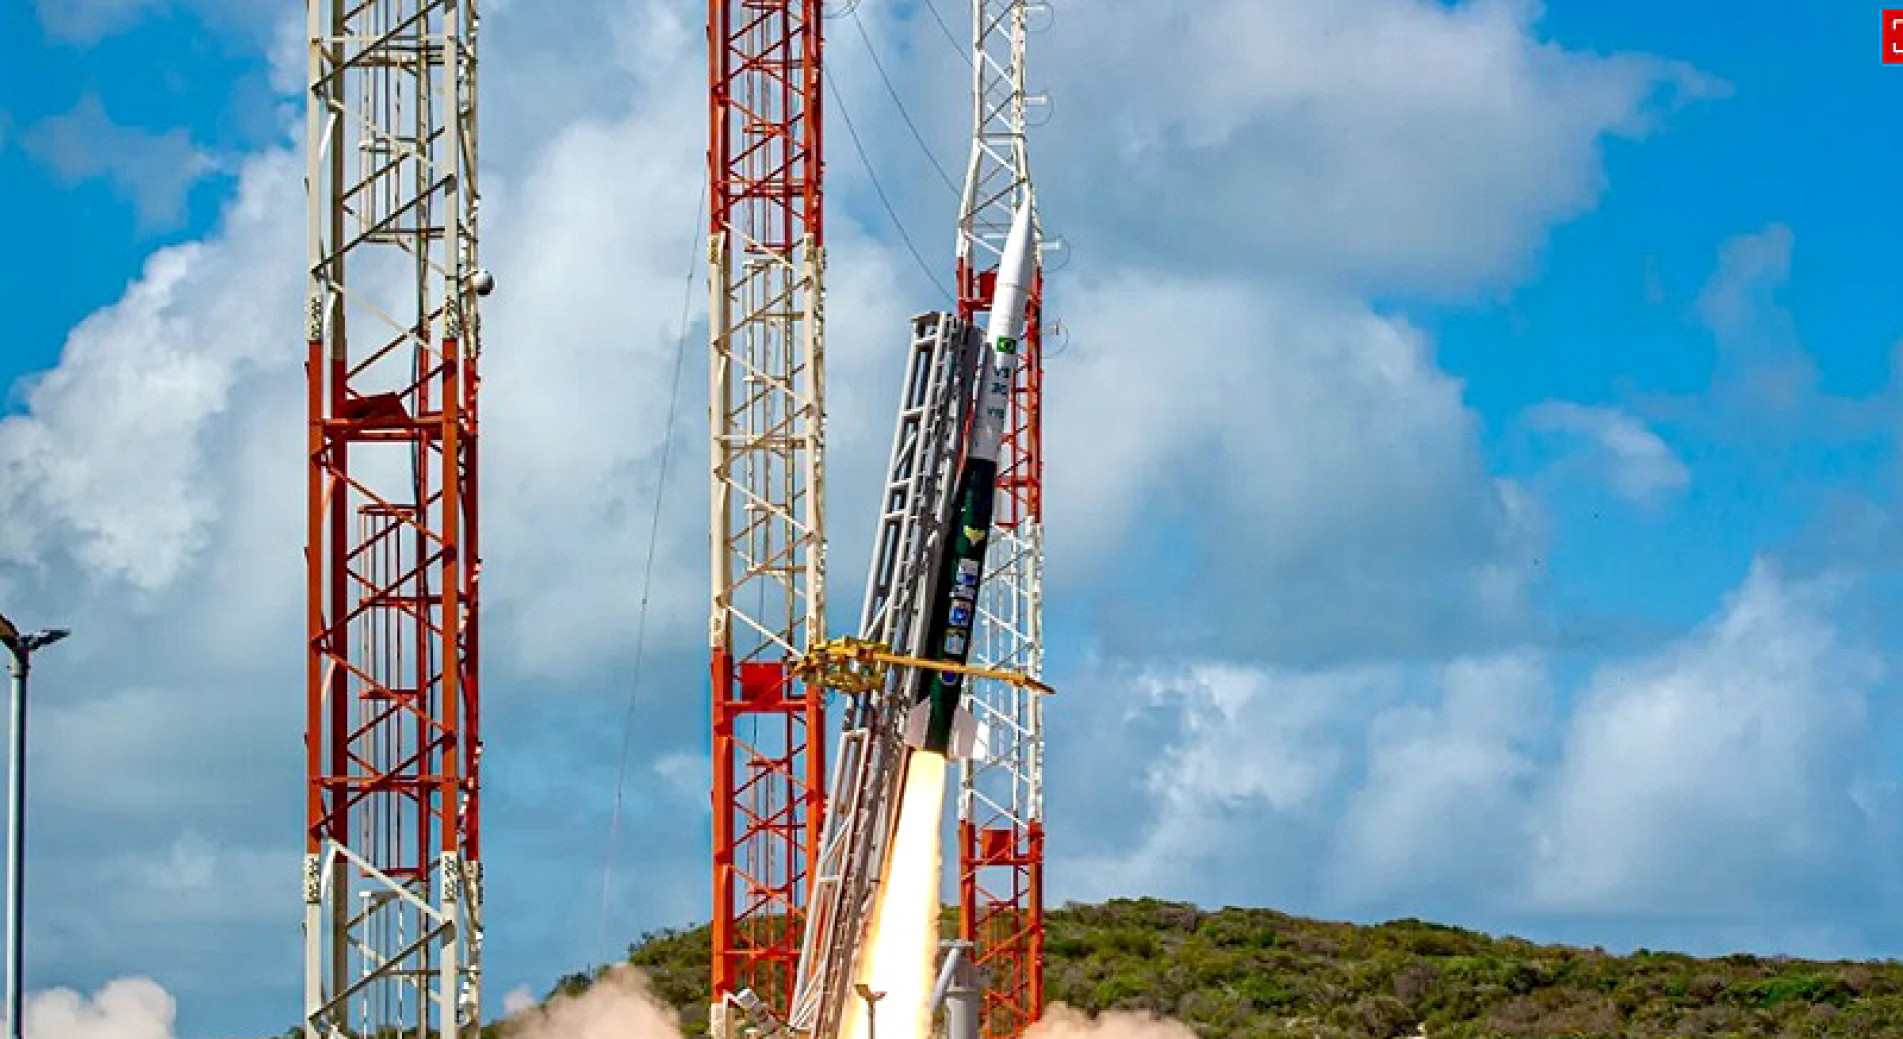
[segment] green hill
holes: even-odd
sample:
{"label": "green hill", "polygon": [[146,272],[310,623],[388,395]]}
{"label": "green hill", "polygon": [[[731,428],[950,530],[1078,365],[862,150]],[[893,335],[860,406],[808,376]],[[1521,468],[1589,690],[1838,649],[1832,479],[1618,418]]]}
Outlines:
{"label": "green hill", "polygon": [[[1259,909],[1200,910],[1193,906],[1146,899],[1064,907],[1047,913],[1047,997],[1089,1011],[1140,1010],[1180,1019],[1205,1039],[1384,1039],[1413,1035],[1422,1025],[1433,1039],[1664,1039],[1668,1037],[1903,1037],[1903,963],[1811,962],[1743,954],[1711,959],[1642,950],[1630,956],[1483,935],[1411,919],[1369,926],[1313,921]],[[646,936],[628,958],[652,977],[658,994],[678,1007],[690,1035],[704,1034],[709,959],[706,928]],[[562,979],[557,990],[573,991],[589,981],[579,974]]]}

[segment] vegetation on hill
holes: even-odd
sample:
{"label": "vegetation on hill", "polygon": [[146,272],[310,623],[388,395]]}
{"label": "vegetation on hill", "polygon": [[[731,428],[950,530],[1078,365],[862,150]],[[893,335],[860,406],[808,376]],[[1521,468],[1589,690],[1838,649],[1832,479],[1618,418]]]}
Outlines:
{"label": "vegetation on hill", "polygon": [[[1389,1039],[1424,1032],[1433,1039],[1650,1039],[1689,1037],[1903,1037],[1903,963],[1809,962],[1744,954],[1711,959],[1642,950],[1630,956],[1483,935],[1411,919],[1370,926],[1313,921],[1259,909],[1200,910],[1190,905],[1145,899],[1072,906],[1047,912],[1047,997],[1088,1011],[1139,1010],[1182,1020],[1204,1039]],[[705,1035],[709,954],[705,927],[648,936],[630,950],[629,961],[651,975],[657,994],[678,1008],[689,1036]],[[561,980],[557,991],[576,991],[590,980],[577,974]]]}

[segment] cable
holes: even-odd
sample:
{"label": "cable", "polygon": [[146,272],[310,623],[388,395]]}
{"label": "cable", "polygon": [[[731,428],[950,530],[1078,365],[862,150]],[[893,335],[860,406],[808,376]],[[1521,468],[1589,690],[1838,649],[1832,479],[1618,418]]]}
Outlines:
{"label": "cable", "polygon": [[937,9],[933,0],[921,0],[924,7],[928,10],[955,52],[957,52],[969,68],[971,59],[964,44],[959,41]]}
{"label": "cable", "polygon": [[925,261],[901,222],[870,161],[839,91],[833,81],[829,70],[822,69],[825,81],[848,132],[849,137],[865,169],[871,184],[906,248],[925,277],[950,301],[957,298]]}
{"label": "cable", "polygon": [[[645,649],[645,638],[658,535],[673,446],[673,430],[678,408],[681,378],[687,351],[687,336],[695,273],[701,255],[699,238],[690,233],[689,259],[685,277],[667,418],[664,431],[636,625],[635,649],[604,861],[600,919],[596,948],[605,953],[614,859],[621,819],[626,773],[632,749],[635,715]],[[695,227],[700,226],[707,203],[708,188],[704,180],[695,209]]]}
{"label": "cable", "polygon": [[931,149],[909,112],[880,58],[871,38],[855,9],[852,13],[852,20],[883,83],[914,139],[948,189],[955,195],[959,194],[959,189]]}

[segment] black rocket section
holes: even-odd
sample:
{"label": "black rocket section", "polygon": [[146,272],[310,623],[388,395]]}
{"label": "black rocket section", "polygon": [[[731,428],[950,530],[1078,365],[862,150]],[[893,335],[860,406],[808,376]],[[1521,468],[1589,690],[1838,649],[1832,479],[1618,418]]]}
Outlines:
{"label": "black rocket section", "polygon": [[[933,598],[923,646],[925,658],[963,665],[968,658],[995,499],[996,461],[968,457],[958,475],[945,545],[933,583]],[[928,719],[920,749],[945,755],[949,751],[954,723],[963,695],[964,676],[957,672],[918,669],[914,704],[929,704]]]}

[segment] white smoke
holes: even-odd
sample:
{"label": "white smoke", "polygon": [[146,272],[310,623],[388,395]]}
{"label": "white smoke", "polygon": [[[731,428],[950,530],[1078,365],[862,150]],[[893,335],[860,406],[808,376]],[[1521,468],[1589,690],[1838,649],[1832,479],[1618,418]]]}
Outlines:
{"label": "white smoke", "polygon": [[[503,1026],[507,1039],[683,1039],[675,1010],[654,995],[646,975],[624,963],[608,970],[592,985],[578,994],[557,996],[545,1006],[537,1006],[526,989],[513,990],[505,998],[508,1015]],[[132,977],[111,981],[90,996],[68,988],[55,988],[28,995],[24,1009],[24,1039],[173,1039],[178,1005],[173,996],[150,978]]]}
{"label": "white smoke", "polygon": [[503,1034],[509,1039],[682,1039],[677,1013],[654,994],[646,975],[625,963],[610,968],[588,988],[575,995],[559,995],[543,1007],[532,1007],[514,1012],[504,1023]]}
{"label": "white smoke", "polygon": [[1062,1003],[1053,1003],[1046,1008],[1041,1018],[1026,1030],[1023,1039],[1196,1039],[1196,1033],[1187,1025],[1177,1020],[1159,1017],[1148,1012],[1112,1011],[1094,1016]]}
{"label": "white smoke", "polygon": [[56,988],[29,995],[23,1010],[24,1039],[171,1039],[178,1004],[166,990],[149,978],[133,977],[110,981],[89,998],[73,989]]}
{"label": "white smoke", "polygon": [[536,1006],[536,1000],[527,986],[518,986],[504,995],[504,1011],[505,1017],[511,1017]]}

